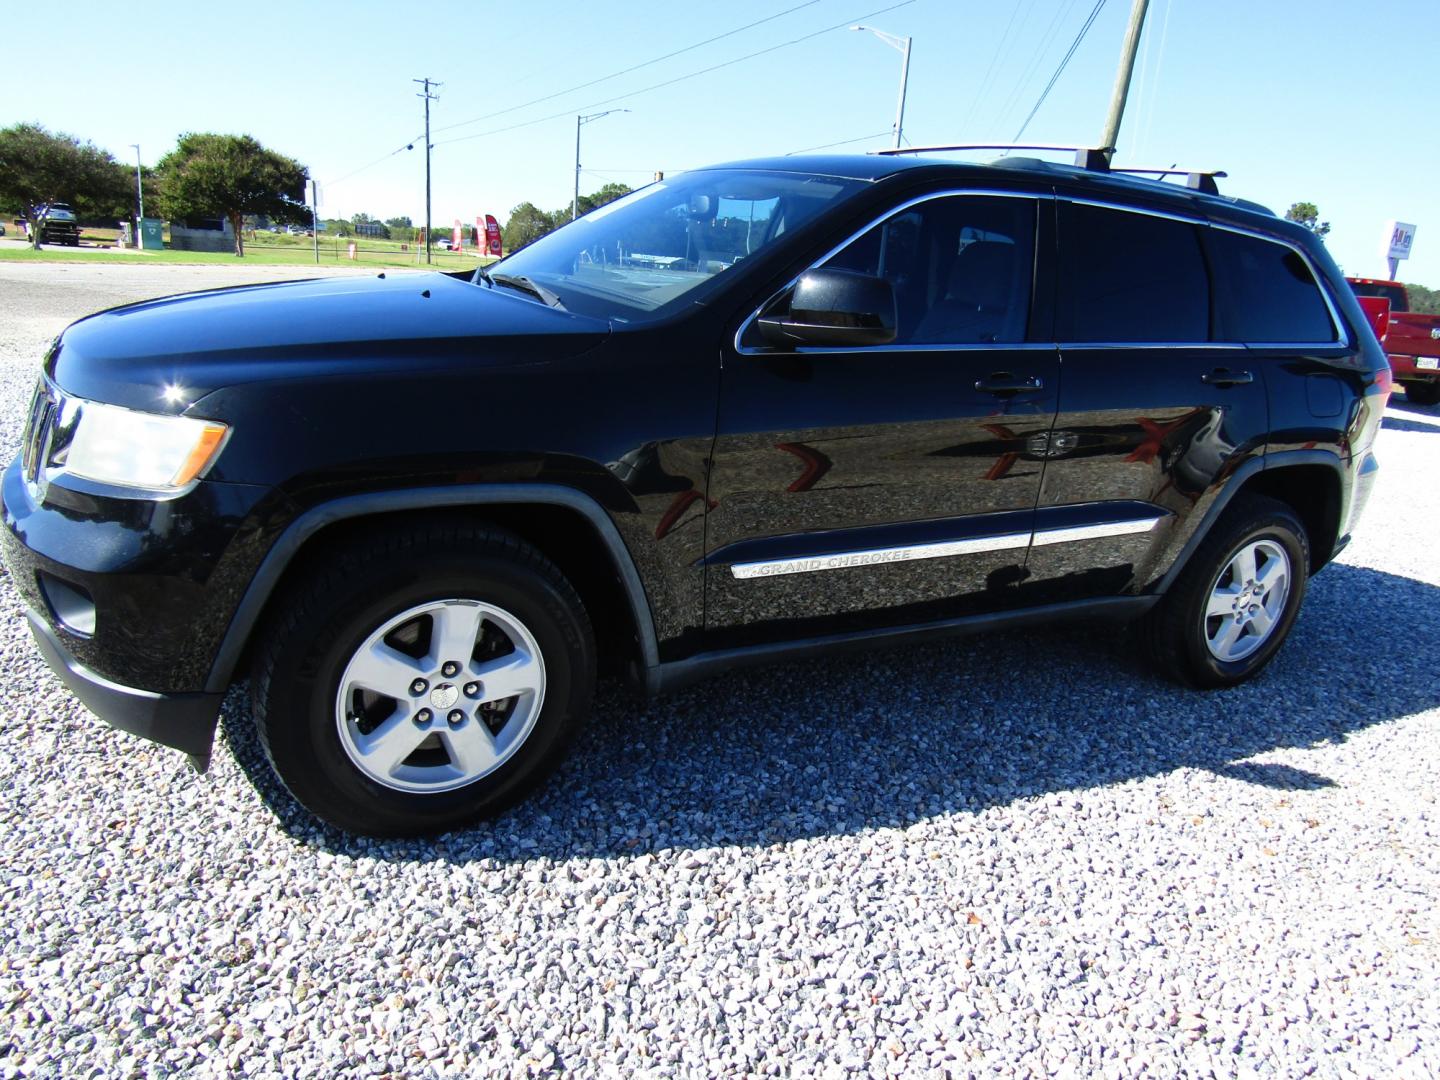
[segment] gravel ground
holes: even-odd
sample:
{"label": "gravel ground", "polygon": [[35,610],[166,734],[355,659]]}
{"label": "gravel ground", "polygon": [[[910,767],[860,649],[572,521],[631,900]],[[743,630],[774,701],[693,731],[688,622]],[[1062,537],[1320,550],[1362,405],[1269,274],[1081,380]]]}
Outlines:
{"label": "gravel ground", "polygon": [[[1431,1076],[1440,1071],[1440,850],[1436,847],[1440,697],[1428,635],[1440,610],[1440,567],[1432,556],[1440,517],[1440,411],[1408,408],[1401,398],[1385,422],[1382,472],[1359,541],[1315,582],[1290,644],[1262,680],[1226,694],[1184,692],[1147,673],[1123,635],[1092,628],[996,637],[744,673],[647,707],[608,687],[571,760],[537,798],[493,824],[429,842],[354,842],[315,828],[268,776],[236,694],[228,703],[212,773],[194,776],[179,755],[106,729],[72,699],[38,659],[9,586],[0,589],[0,910],[0,1076],[301,1076],[822,1074]],[[235,281],[249,270],[0,265],[0,451],[9,460],[43,343],[70,318],[123,299]]]}

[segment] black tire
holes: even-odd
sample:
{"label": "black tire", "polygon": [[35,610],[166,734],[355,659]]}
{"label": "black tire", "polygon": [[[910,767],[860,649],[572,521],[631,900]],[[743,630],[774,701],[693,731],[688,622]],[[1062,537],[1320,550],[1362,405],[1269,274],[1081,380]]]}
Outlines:
{"label": "black tire", "polygon": [[[589,617],[578,595],[557,568],[537,550],[509,533],[478,526],[438,523],[382,531],[309,563],[305,577],[283,601],[263,630],[252,687],[252,702],[260,740],[279,780],[309,812],[344,831],[375,836],[425,835],[452,829],[495,814],[519,800],[553,769],[589,713],[595,684],[595,644]],[[544,699],[529,733],[494,771],[452,791],[399,791],[376,782],[353,762],[338,731],[336,702],[346,665],[369,636],[389,620],[414,607],[444,599],[479,600],[514,615],[532,635],[544,661]]]}
{"label": "black tire", "polygon": [[[1234,686],[1257,675],[1281,648],[1302,604],[1308,581],[1309,541],[1303,524],[1287,504],[1266,496],[1243,494],[1238,495],[1190,558],[1159,604],[1140,621],[1140,639],[1150,659],[1161,672],[1178,681],[1201,689]],[[1262,644],[1242,660],[1224,661],[1213,655],[1207,643],[1206,606],[1223,573],[1241,548],[1258,541],[1271,541],[1283,547],[1290,567],[1289,591],[1282,610]]]}
{"label": "black tire", "polygon": [[1440,380],[1426,382],[1409,381],[1402,384],[1405,390],[1407,399],[1412,405],[1427,406],[1433,406],[1440,402]]}

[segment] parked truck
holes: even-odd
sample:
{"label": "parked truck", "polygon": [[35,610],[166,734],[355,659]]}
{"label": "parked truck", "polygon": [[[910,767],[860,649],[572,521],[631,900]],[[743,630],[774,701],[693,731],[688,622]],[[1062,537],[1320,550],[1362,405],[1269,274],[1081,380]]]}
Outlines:
{"label": "parked truck", "polygon": [[78,247],[80,242],[80,232],[77,220],[72,208],[68,204],[57,202],[42,208],[39,218],[39,225],[42,243],[57,244]]}
{"label": "parked truck", "polygon": [[1388,279],[1346,278],[1357,297],[1377,297],[1389,300],[1390,312],[1387,335],[1382,339],[1390,362],[1395,381],[1403,386],[1410,402],[1419,405],[1434,405],[1440,402],[1440,314],[1417,313],[1411,310],[1408,295],[1403,284]]}

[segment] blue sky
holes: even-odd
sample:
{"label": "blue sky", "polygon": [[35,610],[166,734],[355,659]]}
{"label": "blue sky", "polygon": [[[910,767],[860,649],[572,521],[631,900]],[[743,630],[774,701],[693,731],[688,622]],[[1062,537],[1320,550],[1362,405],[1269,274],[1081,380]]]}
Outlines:
{"label": "blue sky", "polygon": [[[378,2],[255,2],[246,7],[139,0],[121,21],[111,3],[47,4],[45,22],[94,39],[78,56],[15,47],[0,66],[0,126],[27,119],[85,137],[131,161],[137,141],[151,164],[186,130],[246,132],[305,163],[323,186],[322,214],[424,215],[421,145],[370,164],[420,134],[422,107],[411,79],[427,75],[444,83],[434,107],[434,219],[441,223],[490,211],[501,218],[526,198],[548,208],[568,204],[573,184],[575,112],[630,108],[585,127],[583,191],[615,179],[638,186],[653,173],[871,136],[843,149],[884,146],[894,110],[901,56],[870,35],[841,29],[648,92],[644,88],[839,24],[861,21],[914,40],[905,130],[913,144],[1011,140],[1092,8],[1094,0],[917,0],[875,15],[899,0],[817,0],[741,33],[536,105],[525,104],[796,7],[802,0],[736,0],[707,4],[636,0],[611,6],[564,0],[536,4],[433,1],[413,8]],[[1440,154],[1434,57],[1440,54],[1440,5],[1431,0],[1265,2],[1261,0],[1153,0],[1116,160],[1224,168],[1223,190],[1284,210],[1293,200],[1312,200],[1333,225],[1329,247],[1349,273],[1382,275],[1384,225],[1395,218],[1419,225],[1413,257],[1399,276],[1440,288]],[[1098,142],[1130,0],[1109,0],[1025,135],[1038,142]],[[122,21],[143,27],[134,60],[122,59]]]}

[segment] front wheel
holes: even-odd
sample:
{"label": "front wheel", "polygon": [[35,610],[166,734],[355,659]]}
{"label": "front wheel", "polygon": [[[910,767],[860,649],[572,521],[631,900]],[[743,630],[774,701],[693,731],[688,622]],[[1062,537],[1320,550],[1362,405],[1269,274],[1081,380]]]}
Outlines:
{"label": "front wheel", "polygon": [[517,800],[553,768],[589,710],[595,680],[594,637],[582,602],[557,568],[535,549],[506,533],[466,525],[385,532],[369,541],[352,543],[316,567],[269,626],[253,688],[254,710],[262,743],[280,780],[308,810],[345,831],[380,836],[418,835],[443,831],[492,815]]}
{"label": "front wheel", "polygon": [[1309,542],[1304,527],[1288,504],[1264,496],[1240,494],[1194,553],[1163,599],[1141,622],[1141,639],[1157,667],[1177,680],[1203,688],[1233,686],[1255,676],[1277,653],[1297,616],[1308,584]]}

